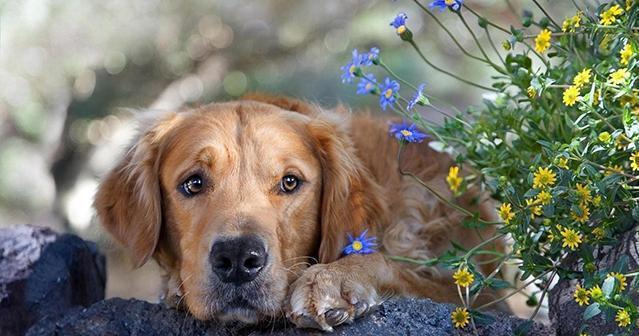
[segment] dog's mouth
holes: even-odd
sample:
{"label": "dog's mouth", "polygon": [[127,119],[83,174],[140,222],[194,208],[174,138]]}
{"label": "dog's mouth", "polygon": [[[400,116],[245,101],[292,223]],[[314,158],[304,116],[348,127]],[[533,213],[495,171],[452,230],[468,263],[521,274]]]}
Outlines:
{"label": "dog's mouth", "polygon": [[227,303],[224,308],[220,310],[217,317],[220,321],[225,322],[240,322],[248,324],[254,324],[258,322],[260,314],[255,306],[249,301],[245,299],[240,297],[236,297],[236,298]]}

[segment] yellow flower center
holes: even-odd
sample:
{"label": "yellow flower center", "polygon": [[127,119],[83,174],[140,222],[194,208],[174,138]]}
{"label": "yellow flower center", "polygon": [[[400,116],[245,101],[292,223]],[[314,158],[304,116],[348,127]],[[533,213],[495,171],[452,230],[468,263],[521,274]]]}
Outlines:
{"label": "yellow flower center", "polygon": [[393,94],[393,93],[392,89],[387,89],[384,94],[384,95],[387,99],[391,97]]}
{"label": "yellow flower center", "polygon": [[448,6],[450,6],[454,4],[455,2],[455,0],[445,0],[445,4]]}
{"label": "yellow flower center", "polygon": [[365,89],[369,91],[372,89],[373,85],[371,83],[367,83],[365,86]]}
{"label": "yellow flower center", "polygon": [[410,131],[406,130],[402,130],[401,133],[403,135],[406,137],[411,136],[413,133]]}
{"label": "yellow flower center", "polygon": [[353,242],[352,245],[353,250],[358,251],[360,251],[363,247],[362,243],[358,240],[357,240]]}
{"label": "yellow flower center", "polygon": [[352,74],[354,74],[356,70],[356,66],[355,65],[351,65],[349,69],[349,72]]}
{"label": "yellow flower center", "polygon": [[406,27],[405,25],[403,25],[399,26],[396,30],[397,34],[401,34],[405,32],[407,28]]}

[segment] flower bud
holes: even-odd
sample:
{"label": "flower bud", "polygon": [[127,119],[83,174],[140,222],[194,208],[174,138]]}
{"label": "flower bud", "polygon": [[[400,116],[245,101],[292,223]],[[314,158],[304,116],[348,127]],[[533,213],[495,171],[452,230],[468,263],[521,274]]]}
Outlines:
{"label": "flower bud", "polygon": [[478,21],[478,25],[482,28],[486,28],[488,24],[488,22],[485,18],[481,17],[479,17]]}
{"label": "flower bud", "polygon": [[[402,26],[396,30],[402,40],[405,41],[412,41],[413,37],[411,30],[404,26]],[[404,27],[403,28],[403,29],[400,28]],[[401,29],[401,33],[400,31]]]}
{"label": "flower bud", "polygon": [[539,22],[540,27],[543,29],[547,28],[549,24],[549,19],[547,17],[543,17]]}

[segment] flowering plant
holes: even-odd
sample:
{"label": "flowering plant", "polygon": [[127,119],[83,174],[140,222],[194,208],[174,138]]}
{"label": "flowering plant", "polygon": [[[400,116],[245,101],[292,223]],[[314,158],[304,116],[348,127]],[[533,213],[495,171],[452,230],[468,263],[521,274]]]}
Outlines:
{"label": "flowering plant", "polygon": [[[389,108],[414,124],[393,125],[390,133],[405,144],[426,138],[417,127],[427,130],[434,138],[429,145],[454,154],[457,163],[475,174],[461,177],[458,165],[451,167],[447,182],[457,197],[473,184],[486,189],[501,203],[498,210],[501,222],[487,222],[455,205],[455,199],[446,202],[470,217],[463,224],[472,227],[498,225],[497,234],[470,251],[457,250],[429,262],[456,269],[454,278],[457,285],[467,291],[459,296],[464,306],[454,311],[451,317],[455,327],[473,326],[482,315],[478,310],[506,298],[500,298],[481,307],[471,307],[470,303],[483,287],[503,288],[511,285],[494,277],[498,270],[487,276],[480,274],[472,259],[489,242],[508,236],[512,242],[512,251],[504,254],[497,253],[495,260],[501,268],[506,262],[518,265],[522,286],[512,288],[517,292],[531,284],[538,285],[539,291],[530,294],[529,304],[537,305],[533,317],[555,281],[577,281],[573,296],[575,303],[585,307],[581,332],[589,332],[589,320],[600,314],[615,323],[619,332],[637,332],[639,313],[632,299],[638,288],[637,270],[629,270],[629,258],[619,258],[612,266],[596,263],[596,252],[604,248],[613,248],[621,235],[634,228],[639,218],[639,101],[639,58],[635,55],[639,44],[639,5],[632,1],[614,1],[595,8],[580,8],[574,0],[575,12],[561,23],[555,21],[537,1],[532,1],[544,15],[537,20],[531,12],[524,12],[520,27],[505,28],[486,19],[470,7],[469,1],[443,0],[433,1],[428,8],[419,1],[414,0],[424,13],[442,28],[463,53],[475,61],[489,65],[496,73],[490,86],[474,83],[434,64],[420,49],[417,38],[410,29],[410,19],[402,12],[390,23],[400,38],[416,51],[418,57],[432,68],[460,81],[460,85],[472,85],[492,93],[481,105],[447,118],[442,125],[429,122],[422,116],[430,111],[446,113],[447,106],[430,103],[436,100],[425,92],[425,84],[417,86],[404,80],[385,64],[379,50],[375,48],[369,53],[353,53],[351,64],[342,68],[344,81],[359,80],[358,94],[378,95],[382,110]],[[457,15],[476,44],[478,55],[463,48],[456,38],[439,19],[437,15]],[[490,57],[466,19],[470,15],[475,16],[496,57]],[[503,35],[502,51],[498,50],[490,31]],[[378,82],[371,72],[375,68],[387,75],[383,82]],[[411,95],[403,96],[400,83]]]}

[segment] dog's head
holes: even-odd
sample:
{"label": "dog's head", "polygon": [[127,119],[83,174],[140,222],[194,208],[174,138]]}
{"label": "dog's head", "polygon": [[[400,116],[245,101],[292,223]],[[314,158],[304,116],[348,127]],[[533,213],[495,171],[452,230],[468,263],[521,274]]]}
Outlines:
{"label": "dog's head", "polygon": [[124,157],[101,183],[95,202],[101,223],[130,253],[135,263],[140,266],[152,256],[177,278],[188,310],[199,319],[238,320],[251,323],[281,314],[289,285],[313,258],[323,263],[338,259],[347,241],[347,234],[360,234],[365,228],[374,231],[381,214],[380,194],[369,174],[360,163],[344,126],[324,119],[316,108],[297,101],[277,100],[265,103],[246,100],[212,105],[163,117],[142,133]]}

